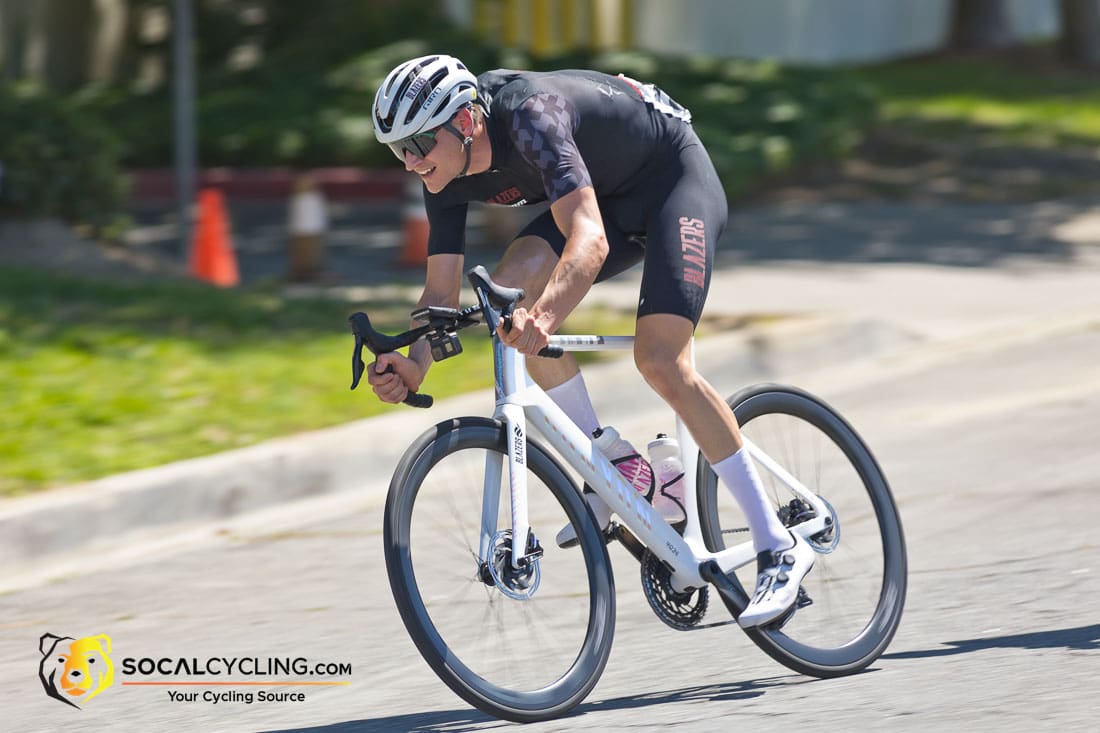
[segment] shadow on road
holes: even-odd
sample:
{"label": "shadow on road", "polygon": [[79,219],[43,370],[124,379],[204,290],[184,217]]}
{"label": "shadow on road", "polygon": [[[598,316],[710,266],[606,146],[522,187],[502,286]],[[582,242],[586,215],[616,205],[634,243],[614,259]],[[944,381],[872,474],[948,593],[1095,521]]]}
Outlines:
{"label": "shadow on road", "polygon": [[989,649],[1012,648],[1033,650],[1048,649],[1093,650],[1100,649],[1100,623],[1089,626],[1058,630],[1035,632],[1006,636],[957,641],[943,642],[949,648],[943,648],[887,654],[883,655],[882,659],[915,659],[957,655]]}
{"label": "shadow on road", "polygon": [[426,733],[430,732],[449,733],[464,733],[468,731],[490,730],[501,727],[511,726],[511,723],[495,719],[476,710],[464,709],[409,714],[344,722],[314,727],[267,731],[264,733],[356,733],[369,731],[373,733]]}
{"label": "shadow on road", "polygon": [[[581,704],[563,720],[593,713],[648,708],[666,704],[688,702],[712,702],[746,700],[763,696],[769,688],[811,683],[815,680],[794,675],[779,677],[691,687],[668,691],[626,696]],[[266,731],[265,733],[356,733],[363,731],[382,733],[464,733],[471,731],[491,730],[513,725],[472,710],[465,709],[409,714],[344,722],[316,727]]]}
{"label": "shadow on road", "polygon": [[[1077,249],[1058,232],[1060,227],[1083,216],[1099,217],[1093,200],[1075,199],[1020,204],[918,205],[903,202],[827,203],[732,208],[729,224],[718,245],[717,267],[799,261],[849,263],[909,263],[968,268],[999,266],[1019,255],[1055,264],[1073,263]],[[334,204],[330,216],[331,229],[325,236],[326,268],[342,284],[422,283],[422,270],[399,265],[402,244],[402,208],[389,201]],[[230,201],[233,241],[242,278],[247,283],[286,276],[288,266],[285,201]],[[180,260],[174,225],[164,224],[175,217],[174,206],[137,206],[129,212],[138,224],[130,235],[137,250],[153,250]],[[509,212],[510,223],[493,232],[483,224],[470,223],[467,258],[490,264],[500,257],[508,237],[541,210]]]}
{"label": "shadow on road", "polygon": [[1092,211],[1088,202],[1058,201],[1013,206],[1001,204],[916,206],[902,203],[805,205],[733,210],[730,223],[720,245],[719,265],[732,261],[763,263],[799,260],[852,263],[914,263],[967,268],[997,266],[1012,257],[1025,256],[1053,263],[1072,263],[1076,248],[1059,235],[1059,227]]}

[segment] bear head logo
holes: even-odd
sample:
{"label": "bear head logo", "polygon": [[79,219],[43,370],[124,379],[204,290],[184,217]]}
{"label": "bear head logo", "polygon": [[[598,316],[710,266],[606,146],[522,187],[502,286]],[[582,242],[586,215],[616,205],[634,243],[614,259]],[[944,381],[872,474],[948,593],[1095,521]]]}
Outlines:
{"label": "bear head logo", "polygon": [[109,655],[111,648],[111,640],[106,634],[81,638],[61,637],[47,633],[40,638],[40,651],[42,655],[39,671],[39,676],[47,695],[79,709],[84,704],[112,685],[114,676],[114,667]]}

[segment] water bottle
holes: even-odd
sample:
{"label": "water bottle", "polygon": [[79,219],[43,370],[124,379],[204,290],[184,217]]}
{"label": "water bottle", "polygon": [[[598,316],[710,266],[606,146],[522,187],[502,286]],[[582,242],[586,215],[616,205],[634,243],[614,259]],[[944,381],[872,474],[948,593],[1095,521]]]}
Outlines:
{"label": "water bottle", "polygon": [[682,463],[678,441],[662,433],[657,435],[656,439],[650,442],[647,447],[651,465],[656,477],[656,489],[652,504],[666,522],[673,524],[684,521],[686,517],[684,502],[684,469]]}
{"label": "water bottle", "polygon": [[653,498],[656,486],[652,468],[630,443],[621,437],[613,427],[605,426],[593,432],[594,444],[612,463],[633,487],[649,501]]}

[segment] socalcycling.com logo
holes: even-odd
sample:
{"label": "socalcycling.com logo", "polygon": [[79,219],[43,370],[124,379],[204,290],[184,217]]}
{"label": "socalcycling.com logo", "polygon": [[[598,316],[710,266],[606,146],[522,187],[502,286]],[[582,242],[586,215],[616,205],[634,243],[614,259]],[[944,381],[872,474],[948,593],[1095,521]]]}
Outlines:
{"label": "socalcycling.com logo", "polygon": [[166,688],[166,700],[173,703],[204,702],[209,704],[305,702],[307,690],[322,686],[350,686],[350,680],[331,679],[338,676],[351,677],[352,665],[345,662],[312,662],[304,657],[236,656],[170,656],[121,656],[116,664],[111,658],[112,640],[106,634],[77,638],[46,633],[39,638],[39,677],[47,695],[79,710],[118,680],[120,686]]}
{"label": "socalcycling.com logo", "polygon": [[42,655],[39,667],[39,676],[47,695],[79,709],[83,703],[87,703],[114,683],[114,668],[109,653],[111,649],[111,640],[106,634],[77,639],[46,633],[40,639],[39,649]]}

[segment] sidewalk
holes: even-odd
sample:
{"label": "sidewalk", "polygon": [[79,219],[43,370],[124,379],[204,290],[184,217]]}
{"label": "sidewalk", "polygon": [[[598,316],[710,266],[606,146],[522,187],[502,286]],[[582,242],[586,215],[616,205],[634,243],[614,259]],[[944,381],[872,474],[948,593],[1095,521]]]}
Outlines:
{"label": "sidewalk", "polygon": [[[720,251],[706,314],[768,316],[747,329],[699,340],[696,356],[705,375],[709,365],[733,365],[741,383],[778,379],[798,368],[836,366],[903,349],[959,348],[976,339],[1023,338],[1029,331],[1093,326],[1100,322],[1100,208],[1084,201],[1049,204],[920,208],[880,204],[774,207],[735,211]],[[491,394],[479,393],[444,401],[428,412],[400,408],[387,415],[226,453],[113,477],[0,504],[0,555],[6,559],[0,578],[0,590],[38,582],[66,571],[86,570],[133,544],[187,537],[187,532],[281,506],[294,515],[296,503],[334,497],[381,503],[392,470],[407,440],[443,418],[461,414],[486,414],[491,408]],[[594,288],[586,302],[634,308],[639,274],[636,270]],[[598,400],[616,388],[629,361],[597,365],[584,371],[591,390]],[[364,247],[348,255],[373,272],[371,280],[393,272],[392,247]],[[273,259],[271,222],[242,233],[244,246]],[[340,241],[351,242],[387,225],[341,232]]]}

